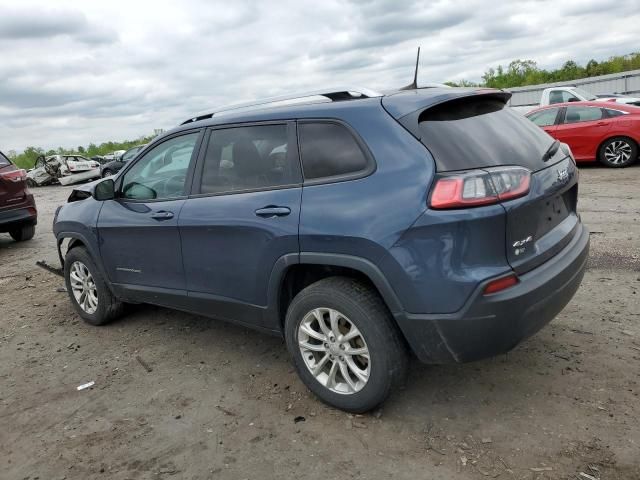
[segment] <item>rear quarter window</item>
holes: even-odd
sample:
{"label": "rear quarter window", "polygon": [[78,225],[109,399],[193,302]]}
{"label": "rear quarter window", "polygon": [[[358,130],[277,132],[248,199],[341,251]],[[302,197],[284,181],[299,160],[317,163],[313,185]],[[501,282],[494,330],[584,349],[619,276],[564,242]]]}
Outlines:
{"label": "rear quarter window", "polygon": [[373,161],[361,146],[349,129],[343,125],[331,122],[307,122],[299,124],[300,149],[304,176],[305,180],[334,180],[345,179],[363,176],[373,171],[374,167]]}
{"label": "rear quarter window", "polygon": [[533,171],[545,168],[543,157],[553,142],[551,137],[531,121],[505,105],[501,99],[485,96],[463,97],[425,110],[418,116],[420,139],[432,154],[436,163],[437,170],[442,172],[507,165],[523,166]]}

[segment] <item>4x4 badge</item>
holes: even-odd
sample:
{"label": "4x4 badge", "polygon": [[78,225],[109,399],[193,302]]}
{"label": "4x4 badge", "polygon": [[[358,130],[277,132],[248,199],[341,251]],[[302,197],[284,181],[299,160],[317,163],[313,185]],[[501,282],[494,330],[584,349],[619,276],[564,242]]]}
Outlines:
{"label": "4x4 badge", "polygon": [[517,256],[525,252],[527,244],[533,241],[533,237],[531,235],[521,240],[516,241],[511,245],[514,249],[514,254]]}
{"label": "4x4 badge", "polygon": [[569,176],[568,171],[565,167],[564,169],[558,170],[557,171],[557,177],[558,181],[563,182],[567,180]]}

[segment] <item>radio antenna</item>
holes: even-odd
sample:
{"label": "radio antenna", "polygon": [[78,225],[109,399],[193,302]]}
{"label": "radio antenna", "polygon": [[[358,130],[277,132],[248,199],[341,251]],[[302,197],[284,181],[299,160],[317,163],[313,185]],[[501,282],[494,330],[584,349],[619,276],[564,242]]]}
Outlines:
{"label": "radio antenna", "polygon": [[406,86],[401,88],[400,90],[409,90],[416,89],[418,88],[417,83],[418,70],[419,66],[420,51],[420,47],[418,47],[417,54],[416,63],[413,82],[410,84]]}

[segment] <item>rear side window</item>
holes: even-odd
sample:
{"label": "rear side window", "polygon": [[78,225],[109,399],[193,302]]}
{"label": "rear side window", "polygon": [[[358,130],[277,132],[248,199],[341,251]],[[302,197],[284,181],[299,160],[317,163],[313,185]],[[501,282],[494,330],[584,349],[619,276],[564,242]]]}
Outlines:
{"label": "rear side window", "polygon": [[612,118],[615,117],[623,116],[625,113],[625,112],[618,110],[609,109],[605,109],[606,112],[608,117]]}
{"label": "rear side window", "polygon": [[433,155],[438,171],[450,171],[506,165],[522,166],[534,171],[545,168],[543,157],[553,142],[551,137],[527,118],[506,106],[502,100],[484,95],[458,99],[441,104],[422,112],[418,118],[421,141]]}
{"label": "rear side window", "polygon": [[527,116],[528,119],[537,125],[541,127],[554,125],[557,115],[559,108],[553,108],[551,109],[547,109]]}
{"label": "rear side window", "polygon": [[229,128],[212,131],[208,144],[202,175],[200,193],[209,194],[276,188],[300,183],[299,163],[295,145],[290,145],[289,127],[285,124],[280,125],[264,125]]}
{"label": "rear side window", "polygon": [[0,152],[0,166],[5,166],[9,164],[11,164],[10,163],[9,159]]}
{"label": "rear side window", "polygon": [[299,123],[300,149],[305,180],[336,179],[367,174],[373,169],[373,163],[363,151],[358,142],[348,128],[341,124],[326,122],[308,123]]}
{"label": "rear side window", "polygon": [[565,124],[600,120],[603,116],[603,112],[602,109],[595,107],[578,107],[568,106],[566,110],[564,121]]}

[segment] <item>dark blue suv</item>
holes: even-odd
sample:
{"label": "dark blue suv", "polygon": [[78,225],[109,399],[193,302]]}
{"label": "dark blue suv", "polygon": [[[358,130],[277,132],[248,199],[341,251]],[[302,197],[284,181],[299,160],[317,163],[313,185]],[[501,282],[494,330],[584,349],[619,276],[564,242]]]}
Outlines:
{"label": "dark blue suv", "polygon": [[495,90],[428,88],[386,94],[347,88],[239,105],[194,117],[154,141],[116,176],[74,190],[67,204],[57,210],[54,226],[70,299],[82,319],[99,326],[122,314],[125,303],[149,303],[227,320],[283,336],[301,379],[323,401],[350,412],[363,412],[376,406],[404,380],[410,351],[426,363],[466,362],[506,352],[550,321],[571,299],[583,278],[590,240],[577,212],[578,174],[571,151],[505,105],[510,94]]}

